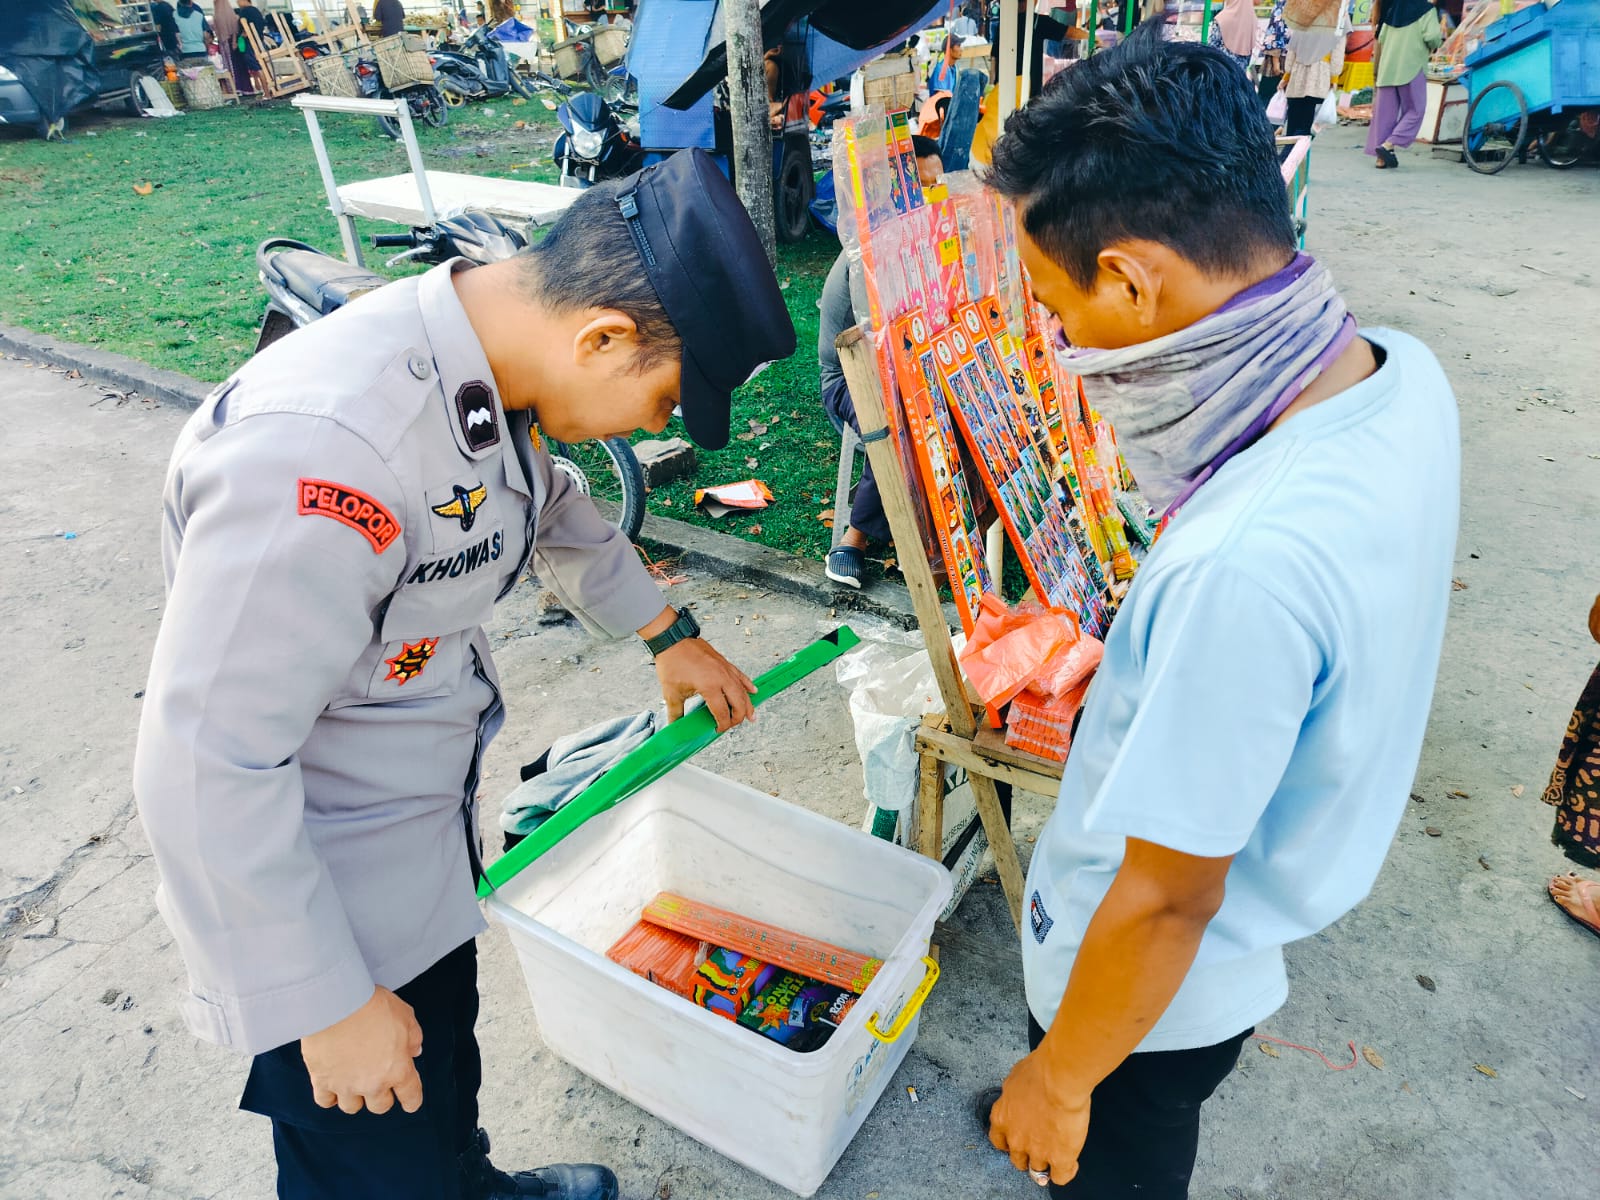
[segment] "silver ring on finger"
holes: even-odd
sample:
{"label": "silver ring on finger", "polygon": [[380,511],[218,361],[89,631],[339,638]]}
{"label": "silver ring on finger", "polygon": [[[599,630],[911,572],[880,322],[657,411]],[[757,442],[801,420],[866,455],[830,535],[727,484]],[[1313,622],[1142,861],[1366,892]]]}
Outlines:
{"label": "silver ring on finger", "polygon": [[1042,1187],[1048,1186],[1050,1182],[1049,1172],[1029,1170],[1030,1178],[1038,1185]]}

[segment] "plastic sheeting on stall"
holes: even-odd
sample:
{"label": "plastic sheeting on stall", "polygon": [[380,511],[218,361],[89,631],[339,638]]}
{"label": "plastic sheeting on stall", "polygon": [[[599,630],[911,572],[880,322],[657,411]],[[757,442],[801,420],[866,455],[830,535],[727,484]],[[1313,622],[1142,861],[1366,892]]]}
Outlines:
{"label": "plastic sheeting on stall", "polygon": [[14,73],[33,98],[46,122],[54,122],[97,96],[100,86],[100,75],[94,60],[94,43],[69,0],[0,0],[0,65]]}

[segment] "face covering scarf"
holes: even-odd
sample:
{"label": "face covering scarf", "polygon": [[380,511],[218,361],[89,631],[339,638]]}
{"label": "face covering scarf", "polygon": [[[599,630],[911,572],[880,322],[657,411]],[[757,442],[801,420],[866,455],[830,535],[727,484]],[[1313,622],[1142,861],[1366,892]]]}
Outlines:
{"label": "face covering scarf", "polygon": [[1356,326],[1326,269],[1310,256],[1300,253],[1285,269],[1247,289],[1195,324],[1152,341],[1114,350],[1067,348],[1060,354],[1065,370],[1081,377],[1087,399],[1112,422],[1121,451],[1146,499],[1168,519],[1229,459],[1255,442],[1306,388],[1355,339]]}

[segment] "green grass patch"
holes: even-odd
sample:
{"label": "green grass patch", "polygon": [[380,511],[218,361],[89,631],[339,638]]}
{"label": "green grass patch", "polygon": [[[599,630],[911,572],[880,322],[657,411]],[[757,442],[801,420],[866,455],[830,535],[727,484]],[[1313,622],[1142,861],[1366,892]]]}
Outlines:
{"label": "green grass patch", "polygon": [[[279,103],[186,114],[168,121],[89,118],[73,126],[64,145],[0,133],[0,243],[12,249],[0,271],[0,321],[83,344],[96,345],[208,381],[220,381],[240,365],[252,350],[264,302],[254,263],[255,246],[268,237],[293,237],[337,254],[340,247],[301,112]],[[797,354],[770,368],[735,396],[733,423],[736,434],[766,424],[767,431],[701,457],[699,476],[651,494],[651,511],[817,558],[827,550],[831,533],[816,514],[831,506],[838,442],[820,407],[815,352],[818,296],[838,243],[819,231],[798,245],[781,247],[778,273],[797,329]],[[417,127],[424,160],[435,169],[555,182],[548,153],[560,126],[539,100],[516,105],[503,101],[453,110],[444,130]],[[340,182],[406,171],[406,154],[368,119],[325,114],[321,125]],[[693,510],[693,487],[753,477],[765,479],[778,499],[763,513],[714,522]],[[394,231],[392,224],[363,223],[365,233]],[[146,180],[157,187],[146,197],[133,190]]]}

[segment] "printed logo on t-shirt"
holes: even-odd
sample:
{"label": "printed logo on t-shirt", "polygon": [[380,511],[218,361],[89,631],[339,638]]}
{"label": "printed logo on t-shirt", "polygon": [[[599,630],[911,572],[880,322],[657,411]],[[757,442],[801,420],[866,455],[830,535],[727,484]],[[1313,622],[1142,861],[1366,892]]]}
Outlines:
{"label": "printed logo on t-shirt", "polygon": [[1046,911],[1039,892],[1035,890],[1032,895],[1029,906],[1029,917],[1033,934],[1037,943],[1042,945],[1045,941],[1050,930],[1053,926],[1053,920]]}

